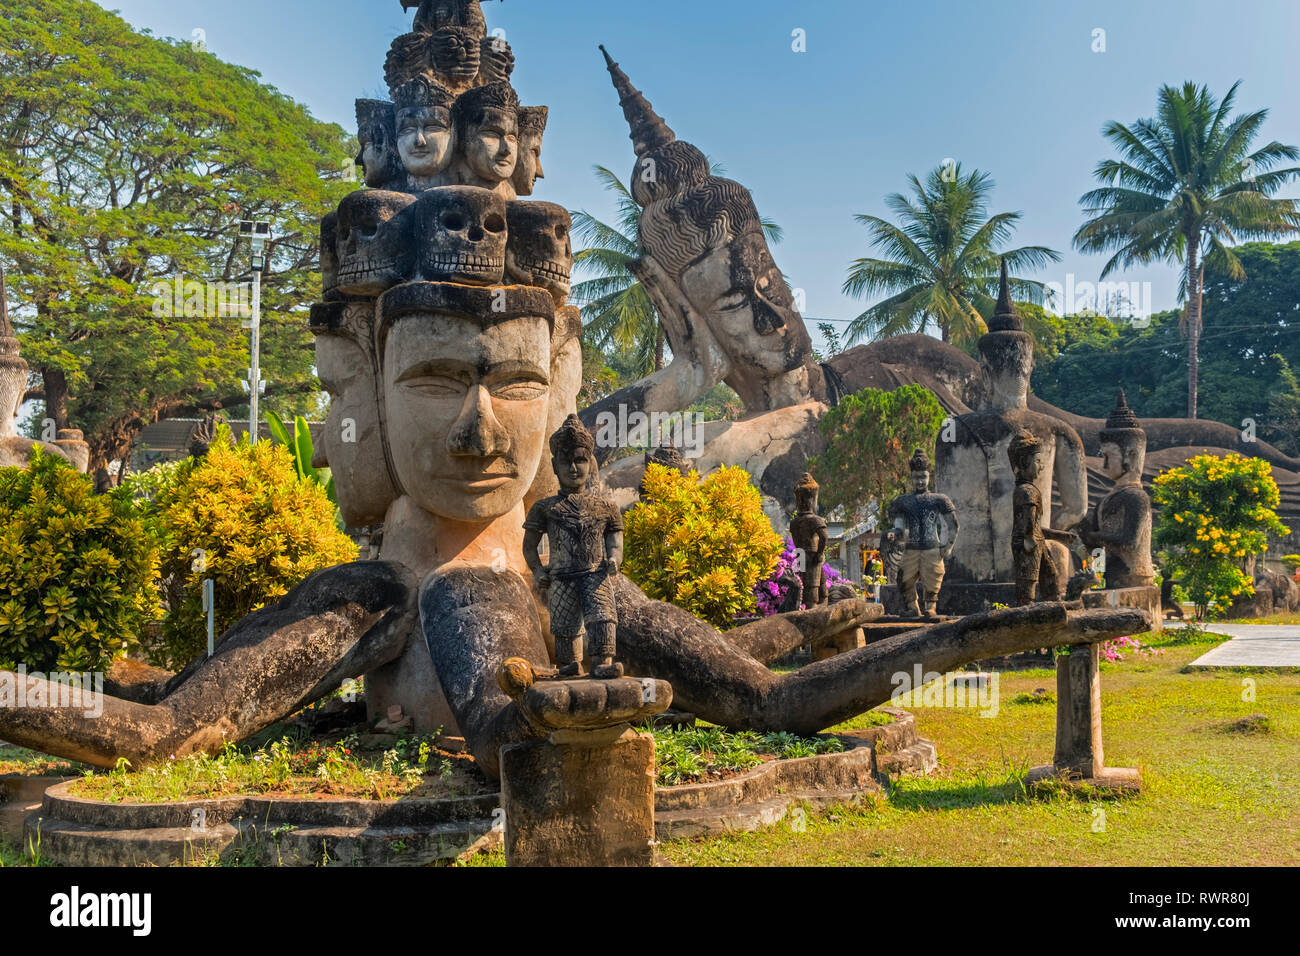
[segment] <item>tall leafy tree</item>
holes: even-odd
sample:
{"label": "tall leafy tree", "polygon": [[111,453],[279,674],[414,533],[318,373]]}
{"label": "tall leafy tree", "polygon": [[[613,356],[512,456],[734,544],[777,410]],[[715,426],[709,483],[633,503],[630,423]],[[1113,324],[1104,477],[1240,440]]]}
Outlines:
{"label": "tall leafy tree", "polygon": [[[319,218],[352,188],[349,137],[336,125],[322,123],[249,70],[225,63],[187,43],[153,38],[87,0],[0,0],[0,258],[7,266],[24,355],[35,371],[29,398],[43,399],[49,419],[85,430],[99,484],[107,483],[107,464],[125,456],[141,429],[160,418],[247,405],[240,383],[250,362],[241,314],[209,284],[197,296],[184,282],[236,284],[250,281],[248,249],[236,247],[238,219],[270,220],[274,234],[264,275],[262,367],[271,384],[265,405],[290,413],[315,406],[311,348],[301,309],[319,295]],[[180,278],[181,302],[171,299]]]}
{"label": "tall leafy tree", "polygon": [[[598,182],[616,196],[616,221],[609,225],[584,211],[572,211],[574,238],[586,247],[575,253],[575,266],[592,277],[572,286],[573,302],[581,308],[584,324],[584,340],[604,353],[614,350],[620,353],[614,363],[636,378],[665,367],[666,339],[654,305],[627,265],[643,253],[638,238],[642,210],[618,175],[598,164],[593,168]],[[770,241],[779,242],[782,237],[782,228],[769,220],[763,220],[764,231]],[[722,167],[712,164],[714,175],[723,175]]]}
{"label": "tall leafy tree", "polygon": [[1079,200],[1089,218],[1074,236],[1075,247],[1084,252],[1114,252],[1102,271],[1103,278],[1116,270],[1155,261],[1178,263],[1181,271],[1179,291],[1185,302],[1183,325],[1187,340],[1187,417],[1197,418],[1204,276],[1207,264],[1239,282],[1246,273],[1232,246],[1240,240],[1268,238],[1296,232],[1300,224],[1300,210],[1294,200],[1269,198],[1300,172],[1297,167],[1275,168],[1280,162],[1300,158],[1300,149],[1274,141],[1252,152],[1251,147],[1267,116],[1267,109],[1230,116],[1239,84],[1235,83],[1220,102],[1206,88],[1187,81],[1181,88],[1164,86],[1159,90],[1156,117],[1139,120],[1130,126],[1111,121],[1102,130],[1120,157],[1099,162],[1094,175],[1102,185]]}
{"label": "tall leafy tree", "polygon": [[[1061,258],[1056,251],[1038,245],[1000,250],[1010,239],[1022,215],[1016,211],[988,215],[988,201],[994,185],[989,175],[978,170],[963,173],[959,162],[933,169],[923,182],[914,175],[909,177],[912,195],[892,194],[884,200],[898,222],[869,215],[856,215],[856,220],[866,226],[872,244],[885,258],[859,258],[852,263],[842,291],[855,297],[887,296],[851,321],[845,332],[846,345],[869,337],[886,337],[909,333],[925,333],[932,325],[944,341],[969,348],[987,329],[985,319],[991,315],[998,285],[1000,257],[1005,257],[1010,270],[1037,268]],[[1041,282],[1014,277],[1010,279],[1014,297],[1041,304],[1045,289]],[[1036,329],[1027,323],[1026,330],[1034,334]]]}

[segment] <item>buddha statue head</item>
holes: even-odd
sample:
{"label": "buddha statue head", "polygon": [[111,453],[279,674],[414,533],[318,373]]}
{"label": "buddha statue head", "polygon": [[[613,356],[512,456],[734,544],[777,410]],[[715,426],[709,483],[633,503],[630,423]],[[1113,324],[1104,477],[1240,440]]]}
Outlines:
{"label": "buddha statue head", "polygon": [[1136,416],[1127,404],[1125,390],[1119,389],[1115,407],[1100,434],[1100,451],[1103,473],[1115,482],[1140,482],[1144,467],[1147,441],[1145,432]]}
{"label": "buddha statue head", "polygon": [[415,281],[390,290],[379,300],[377,338],[386,452],[398,490],[427,512],[452,521],[486,523],[506,514],[523,501],[535,479],[546,443],[551,394],[551,355],[556,306],[544,289],[518,286],[494,288]]}
{"label": "buddha statue head", "polygon": [[922,494],[928,491],[931,472],[931,464],[928,457],[922,449],[918,448],[914,452],[909,464],[909,468],[913,491],[917,494]]}
{"label": "buddha statue head", "polygon": [[457,98],[452,113],[461,161],[470,180],[467,184],[491,189],[503,182],[509,182],[515,171],[519,152],[518,123],[519,100],[509,83],[495,83],[471,89]]}
{"label": "buddha statue head", "polygon": [[394,95],[396,140],[401,162],[411,179],[412,188],[421,189],[444,184],[443,177],[452,162],[456,145],[451,113],[454,95],[445,88],[422,77],[416,77],[400,87]]}
{"label": "buddha statue head", "polygon": [[1004,412],[1026,408],[1034,360],[1032,336],[1024,331],[1023,323],[1011,299],[1006,262],[1004,258],[1001,263],[1000,290],[988,333],[981,337],[978,344],[979,359],[984,379],[986,408]]}
{"label": "buddha statue head", "polygon": [[796,510],[798,514],[817,514],[819,486],[810,473],[805,473],[794,488],[794,496],[796,504]]}
{"label": "buddha statue head", "polygon": [[330,468],[335,484],[339,507],[346,525],[355,529],[380,523],[396,495],[385,459],[378,406],[374,349],[374,300],[317,304],[311,308],[309,326],[315,337],[317,375],[324,391],[330,396],[329,411],[314,452],[312,466]]}
{"label": "buddha statue head", "polygon": [[813,355],[811,341],[790,290],[772,256],[750,193],[739,183],[712,175],[707,160],[696,147],[681,142],[606,52],[606,61],[620,100],[638,158],[632,181],[633,196],[643,207],[639,238],[644,248],[677,287],[694,312],[703,319],[730,360],[732,372],[726,378],[752,411],[792,404],[789,397],[825,394],[825,384]]}
{"label": "buddha statue head", "polygon": [[362,168],[364,182],[371,187],[381,189],[391,189],[400,188],[404,179],[404,171],[398,148],[396,129],[396,114],[394,104],[386,101],[366,99],[357,99],[356,110],[360,150],[355,163]]}
{"label": "buddha statue head", "polygon": [[547,106],[520,107],[518,114],[518,158],[512,179],[512,183],[518,196],[528,196],[533,194],[537,180],[545,178],[541,162],[542,143],[548,120],[549,110]]}

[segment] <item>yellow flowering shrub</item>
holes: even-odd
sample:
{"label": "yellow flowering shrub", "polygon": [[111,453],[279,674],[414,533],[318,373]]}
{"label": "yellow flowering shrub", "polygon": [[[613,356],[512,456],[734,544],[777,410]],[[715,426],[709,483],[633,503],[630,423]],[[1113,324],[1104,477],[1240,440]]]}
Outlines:
{"label": "yellow flowering shrub", "polygon": [[756,606],[754,584],[772,574],[784,543],[762,511],[761,495],[742,468],[725,467],[701,482],[694,471],[687,475],[654,463],[646,469],[644,498],[625,515],[625,554],[623,570],[648,596],[680,607],[718,627],[730,627],[737,615],[753,612]]}
{"label": "yellow flowering shrub", "polygon": [[315,571],[357,559],[357,547],[336,525],[334,506],[319,483],[298,478],[293,458],[284,447],[267,442],[230,444],[228,432],[223,430],[204,458],[185,461],[174,478],[154,499],[154,522],[162,547],[161,574],[170,581],[171,606],[162,623],[162,646],[149,650],[153,662],[178,669],[206,650],[206,617],[202,605],[202,580],[213,579],[216,636],[249,613],[273,601]]}
{"label": "yellow flowering shrub", "polygon": [[1165,566],[1173,570],[1203,618],[1211,605],[1224,611],[1236,596],[1253,593],[1253,583],[1244,570],[1248,557],[1265,552],[1269,535],[1282,536],[1290,533],[1274,513],[1281,497],[1267,461],[1232,454],[1222,458],[1208,455],[1193,456],[1184,466],[1163,473],[1154,480],[1154,504],[1160,509],[1154,529],[1154,545],[1163,553]]}
{"label": "yellow flowering shrub", "polygon": [[119,490],[96,496],[91,477],[76,472],[65,460],[36,452],[29,469],[0,468],[0,668],[11,670],[24,663],[32,671],[100,671],[135,641],[144,625],[157,617],[158,603],[155,585],[157,558],[153,542],[126,493]]}

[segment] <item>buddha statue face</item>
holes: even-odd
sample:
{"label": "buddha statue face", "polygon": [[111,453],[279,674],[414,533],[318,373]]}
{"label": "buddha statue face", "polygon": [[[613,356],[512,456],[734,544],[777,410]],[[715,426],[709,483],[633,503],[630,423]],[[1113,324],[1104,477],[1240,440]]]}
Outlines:
{"label": "buddha statue face", "polygon": [[568,492],[581,492],[586,486],[592,472],[593,462],[591,454],[583,447],[573,449],[563,449],[552,458],[552,466],[562,488]]}
{"label": "buddha statue face", "polygon": [[1100,448],[1102,463],[1101,470],[1106,477],[1116,482],[1126,479],[1133,480],[1140,480],[1145,461],[1145,441],[1136,439],[1111,439],[1103,438]]}
{"label": "buddha statue face", "polygon": [[519,144],[515,113],[510,110],[486,106],[477,117],[466,126],[466,136],[462,148],[466,166],[474,175],[487,182],[498,182],[510,180],[515,171],[519,153]]}
{"label": "buddha statue face", "polygon": [[445,518],[464,522],[487,521],[509,513],[524,497],[536,475],[546,442],[550,391],[551,320],[540,313],[484,323],[479,319],[449,312],[413,312],[397,318],[387,335],[383,361],[386,410],[394,467],[406,493],[424,510]]}
{"label": "buddha statue face", "polygon": [[398,150],[403,164],[411,175],[426,179],[438,176],[446,170],[450,164],[454,153],[455,138],[449,109],[439,106],[422,106],[399,110],[397,117]]}
{"label": "buddha statue face", "polygon": [[[370,357],[355,340],[346,335],[323,333],[316,337],[316,369],[322,387],[330,395],[330,408],[312,460],[313,467],[329,467],[334,478],[340,510],[347,527],[358,528],[380,523],[396,495],[387,470],[380,431],[374,373]],[[373,312],[373,303],[357,303],[345,307]]]}
{"label": "buddha statue face", "polygon": [[1033,339],[1028,333],[1015,331],[1000,331],[986,334],[979,342],[979,357],[983,374],[987,407],[994,410],[1007,411],[1026,408],[1033,365]]}
{"label": "buddha statue face", "polygon": [[918,494],[922,494],[928,491],[930,480],[930,474],[928,470],[912,470],[910,474],[914,493]]}
{"label": "buddha statue face", "polygon": [[751,232],[697,260],[683,271],[680,281],[682,292],[700,315],[706,317],[717,339],[738,367],[758,369],[772,376],[794,371],[806,364],[811,351],[811,341],[794,307],[793,297],[761,234]]}

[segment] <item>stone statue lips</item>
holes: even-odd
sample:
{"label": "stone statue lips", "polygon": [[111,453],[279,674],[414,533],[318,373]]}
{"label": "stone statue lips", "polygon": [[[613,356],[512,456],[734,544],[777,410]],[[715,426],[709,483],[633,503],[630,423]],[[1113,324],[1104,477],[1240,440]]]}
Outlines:
{"label": "stone statue lips", "polygon": [[465,468],[460,474],[436,474],[431,476],[433,481],[450,483],[458,486],[473,495],[485,495],[504,487],[519,478],[517,470],[505,471],[488,467],[480,470]]}

